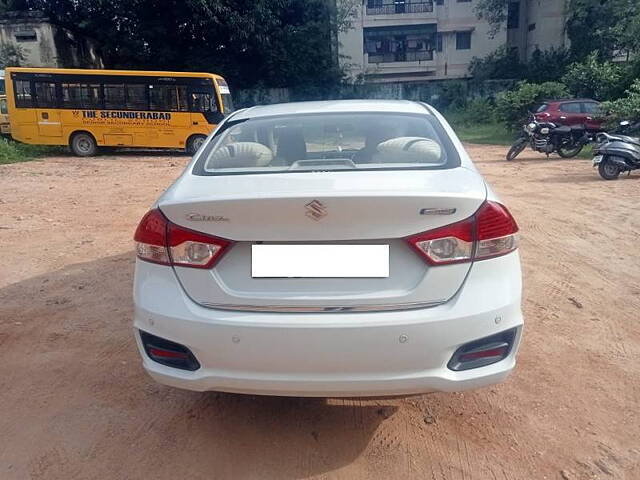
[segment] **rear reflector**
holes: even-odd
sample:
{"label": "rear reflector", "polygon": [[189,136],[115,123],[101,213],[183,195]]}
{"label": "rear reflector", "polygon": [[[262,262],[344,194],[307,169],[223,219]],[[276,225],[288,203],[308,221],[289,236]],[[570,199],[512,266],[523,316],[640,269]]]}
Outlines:
{"label": "rear reflector", "polygon": [[518,227],[514,219],[505,207],[497,202],[485,201],[474,215],[462,221],[433,230],[421,233],[407,238],[407,242],[429,263],[433,265],[440,265],[465,262],[490,258],[506,254],[513,251],[517,248],[517,237]]}
{"label": "rear reflector", "polygon": [[205,234],[181,227],[170,222],[159,209],[153,209],[145,215],[138,226],[134,236],[136,243],[136,251],[138,258],[154,263],[197,268],[212,268],[231,244],[229,240],[224,239]]}
{"label": "rear reflector", "polygon": [[140,330],[140,337],[147,356],[155,362],[171,367],[190,371],[194,371],[200,368],[200,364],[190,350],[186,347],[177,343],[155,336]]}
{"label": "rear reflector", "polygon": [[495,363],[502,360],[508,356],[514,343],[517,329],[516,328],[468,343],[458,348],[452,357],[448,364],[448,368],[455,371],[459,371],[477,368]]}

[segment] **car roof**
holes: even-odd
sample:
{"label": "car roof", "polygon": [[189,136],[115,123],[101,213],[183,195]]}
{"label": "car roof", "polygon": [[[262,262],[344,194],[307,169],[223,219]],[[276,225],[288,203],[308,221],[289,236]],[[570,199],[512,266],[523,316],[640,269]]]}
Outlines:
{"label": "car roof", "polygon": [[251,107],[241,111],[234,115],[234,120],[241,120],[250,118],[285,115],[320,113],[393,113],[416,114],[431,114],[429,107],[422,103],[405,100],[377,100],[339,100],[317,101],[285,103]]}
{"label": "car roof", "polygon": [[550,99],[542,100],[540,103],[552,104],[553,103],[579,102],[586,102],[601,103],[598,101],[593,99],[583,98],[566,98],[562,99]]}

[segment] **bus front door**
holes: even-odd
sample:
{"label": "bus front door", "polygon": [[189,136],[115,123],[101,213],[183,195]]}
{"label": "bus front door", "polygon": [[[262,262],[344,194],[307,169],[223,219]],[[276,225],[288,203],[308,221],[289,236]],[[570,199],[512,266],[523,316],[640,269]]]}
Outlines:
{"label": "bus front door", "polygon": [[48,110],[39,110],[38,115],[38,131],[41,136],[52,137],[62,137],[62,127],[60,115],[60,112],[55,110]]}

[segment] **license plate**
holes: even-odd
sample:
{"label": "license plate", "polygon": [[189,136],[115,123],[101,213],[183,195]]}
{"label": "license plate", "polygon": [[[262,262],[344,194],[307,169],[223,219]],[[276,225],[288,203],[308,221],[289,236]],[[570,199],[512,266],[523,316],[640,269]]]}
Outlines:
{"label": "license plate", "polygon": [[603,156],[602,155],[598,155],[593,158],[593,165],[595,165],[599,164],[602,160]]}
{"label": "license plate", "polygon": [[389,276],[389,245],[307,245],[303,244],[293,245],[271,245],[257,244],[252,246],[252,256],[251,261],[253,278],[385,278]]}

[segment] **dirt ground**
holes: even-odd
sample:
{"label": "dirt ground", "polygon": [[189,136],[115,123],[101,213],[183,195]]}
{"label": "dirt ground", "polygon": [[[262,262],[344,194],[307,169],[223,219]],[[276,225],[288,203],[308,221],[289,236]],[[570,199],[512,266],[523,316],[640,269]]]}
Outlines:
{"label": "dirt ground", "polygon": [[436,394],[393,400],[354,400],[274,398],[180,391],[155,384],[142,370],[131,331],[132,237],[137,221],[189,160],[184,156],[122,154],[86,160],[64,157],[0,167],[0,479],[250,479],[337,478],[504,479],[640,479],[640,174],[612,182],[601,181],[587,160],[548,160],[529,151],[512,163],[504,162],[504,147],[468,146],[471,156],[519,221],[525,280],[524,303],[526,326],[517,369],[505,384],[464,394]]}

